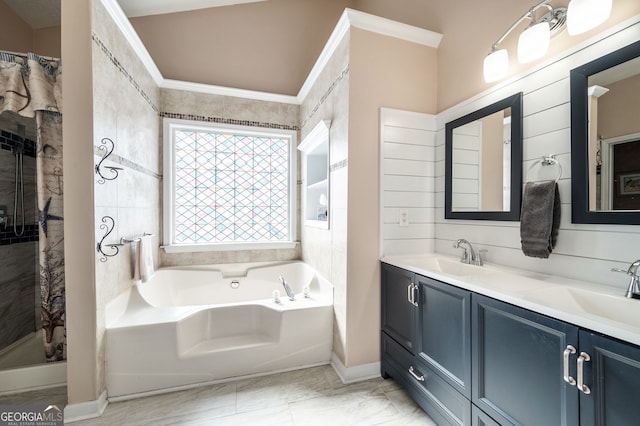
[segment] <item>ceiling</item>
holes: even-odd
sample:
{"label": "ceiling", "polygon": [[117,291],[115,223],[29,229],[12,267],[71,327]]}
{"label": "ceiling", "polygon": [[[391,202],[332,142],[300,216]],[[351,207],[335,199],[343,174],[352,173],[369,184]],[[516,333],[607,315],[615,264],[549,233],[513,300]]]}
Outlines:
{"label": "ceiling", "polygon": [[[267,0],[118,0],[123,10],[128,17],[136,17],[193,10],[207,8],[265,1]],[[12,10],[34,29],[39,29],[56,26],[60,25],[61,14],[60,10],[60,0],[3,0]]]}

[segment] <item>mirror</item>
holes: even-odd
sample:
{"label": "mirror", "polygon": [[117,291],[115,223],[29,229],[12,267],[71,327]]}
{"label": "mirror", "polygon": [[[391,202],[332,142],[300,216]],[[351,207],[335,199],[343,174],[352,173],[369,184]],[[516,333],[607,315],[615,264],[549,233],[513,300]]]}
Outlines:
{"label": "mirror", "polygon": [[520,217],[520,209],[522,185],[522,93],[518,93],[446,124],[445,129],[445,219],[469,219],[518,221]]}
{"label": "mirror", "polygon": [[570,74],[571,98],[572,202],[572,223],[636,224],[640,224],[640,121],[638,117],[640,110],[640,42],[636,42],[572,70]]}

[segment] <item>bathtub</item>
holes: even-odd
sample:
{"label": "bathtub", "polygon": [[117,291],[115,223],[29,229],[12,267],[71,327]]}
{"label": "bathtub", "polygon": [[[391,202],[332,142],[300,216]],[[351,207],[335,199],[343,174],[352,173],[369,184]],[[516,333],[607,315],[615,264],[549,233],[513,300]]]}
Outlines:
{"label": "bathtub", "polygon": [[[136,285],[110,303],[106,310],[106,381],[109,398],[115,400],[142,394],[148,394],[247,376],[290,370],[329,363],[331,357],[333,325],[333,286],[303,262],[218,265],[158,269],[150,281]],[[296,294],[294,301],[289,300],[279,279],[280,275],[285,278]],[[279,304],[272,297],[276,289],[280,294]],[[308,297],[303,296],[305,285],[309,289]]]}

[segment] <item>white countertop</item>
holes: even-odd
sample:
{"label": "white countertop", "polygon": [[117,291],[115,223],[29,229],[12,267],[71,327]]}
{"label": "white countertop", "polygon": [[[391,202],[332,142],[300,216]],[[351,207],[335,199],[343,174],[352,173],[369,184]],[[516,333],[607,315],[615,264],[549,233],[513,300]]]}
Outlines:
{"label": "white countertop", "polygon": [[624,290],[616,288],[512,268],[494,265],[477,266],[460,263],[458,258],[439,254],[409,255],[388,256],[381,258],[383,262],[465,289],[530,310],[600,333],[640,346],[640,300],[624,298]]}

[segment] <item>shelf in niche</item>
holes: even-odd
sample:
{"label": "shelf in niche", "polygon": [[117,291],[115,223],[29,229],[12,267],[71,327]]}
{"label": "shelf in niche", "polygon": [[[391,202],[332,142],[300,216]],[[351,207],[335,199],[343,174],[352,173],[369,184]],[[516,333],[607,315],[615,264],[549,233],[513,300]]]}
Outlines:
{"label": "shelf in niche", "polygon": [[324,187],[325,189],[328,185],[328,179],[323,179],[323,180],[307,185],[307,189],[311,189],[320,188]]}
{"label": "shelf in niche", "polygon": [[[317,228],[329,229],[329,202],[330,198],[329,189],[329,139],[330,121],[323,120],[316,125],[302,142],[298,148],[302,152],[303,158],[302,172],[303,176],[303,217],[305,225]],[[323,220],[317,219],[323,216]]]}

